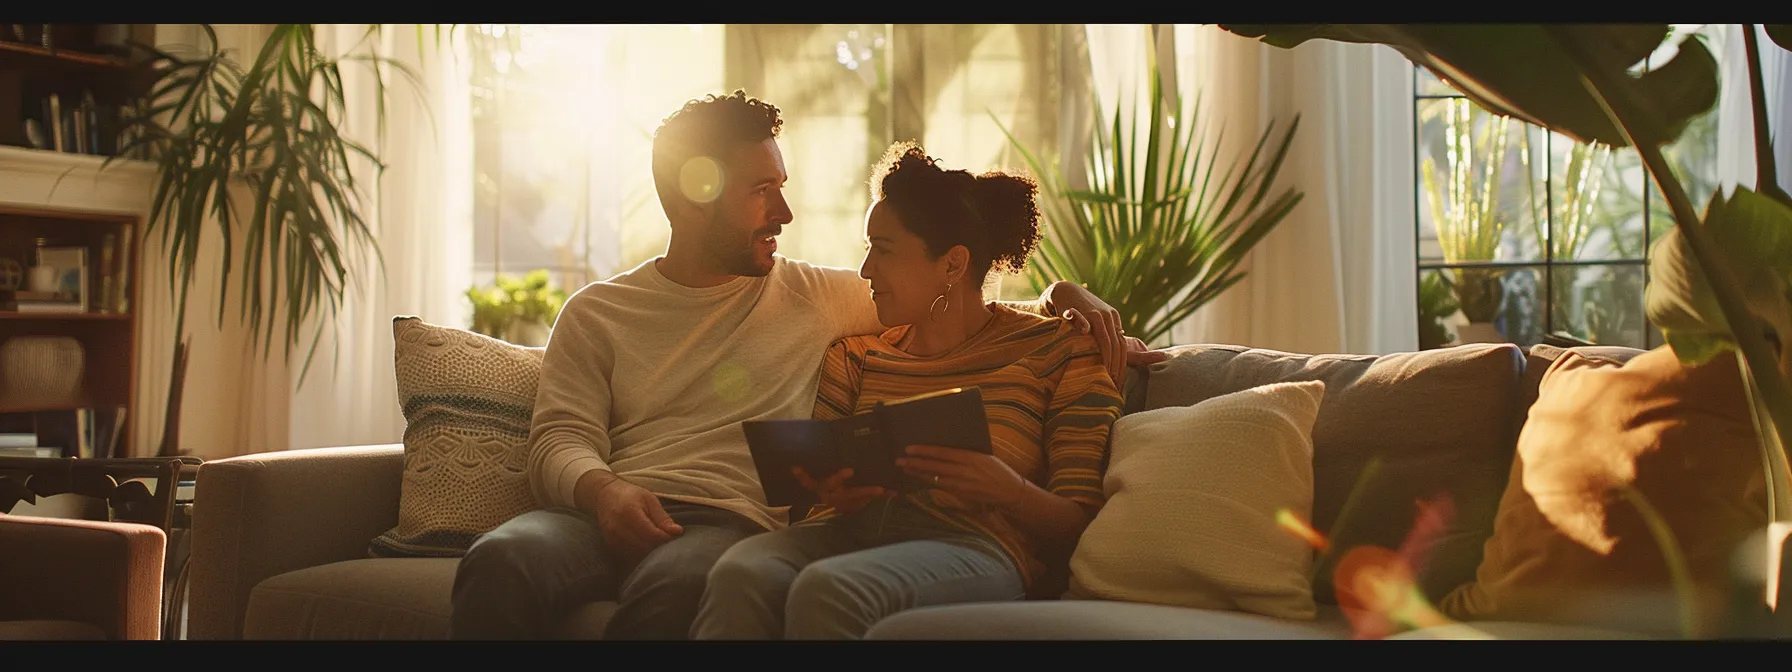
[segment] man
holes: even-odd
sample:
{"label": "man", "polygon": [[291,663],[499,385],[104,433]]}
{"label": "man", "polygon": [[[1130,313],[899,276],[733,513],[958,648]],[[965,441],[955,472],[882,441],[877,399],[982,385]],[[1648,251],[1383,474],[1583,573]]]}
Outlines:
{"label": "man", "polygon": [[[678,639],[687,637],[712,564],[729,546],[745,537],[786,525],[786,511],[766,506],[740,424],[746,420],[809,417],[814,403],[820,360],[828,344],[844,336],[882,332],[868,285],[854,270],[820,267],[775,255],[778,236],[793,217],[781,193],[788,176],[776,140],[782,121],[776,107],[738,91],[691,101],[665,120],[655,134],[652,167],[656,190],[672,229],[666,255],[581,290],[566,302],[546,351],[530,439],[530,482],[544,508],[510,520],[473,543],[460,564],[453,592],[452,634],[457,638],[549,638],[556,623],[579,604],[614,599],[619,605],[604,635],[612,639]],[[1162,359],[1135,339],[1123,340],[1113,309],[1078,286],[1060,281],[1025,309],[1063,315],[1094,331],[1116,380],[1127,365]]]}

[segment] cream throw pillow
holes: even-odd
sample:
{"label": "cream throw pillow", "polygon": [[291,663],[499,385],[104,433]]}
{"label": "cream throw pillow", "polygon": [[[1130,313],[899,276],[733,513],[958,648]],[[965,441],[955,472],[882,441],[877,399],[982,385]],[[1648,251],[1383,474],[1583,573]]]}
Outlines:
{"label": "cream throw pillow", "polygon": [[544,348],[520,346],[465,330],[427,323],[416,317],[400,316],[393,323],[397,394],[405,420],[403,469],[397,525],[370,542],[369,554],[381,557],[460,557],[477,537],[516,516],[537,508],[527,477],[528,439]]}
{"label": "cream throw pillow", "polygon": [[1103,485],[1109,499],[1082,535],[1070,563],[1071,577],[1066,599],[1102,599],[1254,613],[1289,619],[1312,620],[1317,613],[1309,574],[1316,551],[1277,523],[1277,511],[1287,508],[1302,520],[1311,519],[1313,495],[1312,429],[1324,395],[1324,382],[1306,381],[1264,385],[1185,406],[1168,407],[1126,415],[1114,425],[1110,462]]}

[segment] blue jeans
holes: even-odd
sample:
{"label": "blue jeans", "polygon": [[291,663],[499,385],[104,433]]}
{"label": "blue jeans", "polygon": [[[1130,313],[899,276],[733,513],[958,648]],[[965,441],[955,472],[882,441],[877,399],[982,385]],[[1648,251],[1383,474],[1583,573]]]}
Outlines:
{"label": "blue jeans", "polygon": [[959,530],[902,500],[872,503],[854,514],[819,523],[797,525],[746,539],[725,552],[711,571],[691,635],[697,639],[857,639],[882,618],[912,608],[955,603],[1017,600],[1026,595],[1022,578],[1005,552],[990,539]]}
{"label": "blue jeans", "polygon": [[604,545],[601,530],[588,513],[567,509],[536,510],[516,517],[475,540],[457,568],[452,595],[451,636],[456,639],[550,639],[558,622],[576,608],[591,602],[613,600],[619,604],[604,634],[605,639],[684,639],[688,636],[708,572],[723,552],[740,540],[766,531],[749,519],[722,509],[661,499],[667,514],[685,529],[680,536],[650,552],[631,573],[621,576]]}

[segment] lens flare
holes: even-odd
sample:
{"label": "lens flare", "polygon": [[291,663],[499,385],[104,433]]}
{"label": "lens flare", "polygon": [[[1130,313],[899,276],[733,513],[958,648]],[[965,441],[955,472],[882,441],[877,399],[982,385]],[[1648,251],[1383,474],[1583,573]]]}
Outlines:
{"label": "lens flare", "polygon": [[709,203],[719,195],[722,187],[723,176],[720,164],[710,157],[700,156],[689,160],[681,167],[679,179],[680,188],[685,197],[697,203]]}
{"label": "lens flare", "polygon": [[723,363],[716,367],[712,375],[712,386],[717,396],[731,402],[737,402],[746,399],[751,393],[751,383],[747,369],[743,366],[735,362],[729,361]]}
{"label": "lens flare", "polygon": [[1284,508],[1277,511],[1276,520],[1278,526],[1296,536],[1314,548],[1322,552],[1327,548],[1327,539],[1291,510]]}

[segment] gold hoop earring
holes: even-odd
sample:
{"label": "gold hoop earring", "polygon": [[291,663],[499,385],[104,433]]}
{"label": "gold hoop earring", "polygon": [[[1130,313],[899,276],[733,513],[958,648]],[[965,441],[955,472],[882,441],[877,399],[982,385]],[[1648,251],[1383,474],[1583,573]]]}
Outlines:
{"label": "gold hoop earring", "polygon": [[945,291],[930,303],[929,314],[930,321],[937,321],[937,316],[934,311],[934,306],[944,303],[939,312],[940,315],[948,312],[950,307],[949,294],[953,286],[949,283]]}

